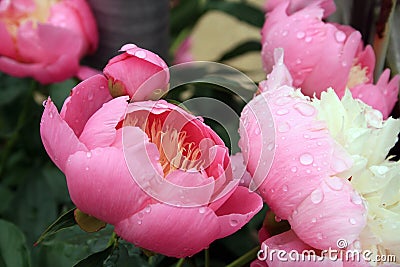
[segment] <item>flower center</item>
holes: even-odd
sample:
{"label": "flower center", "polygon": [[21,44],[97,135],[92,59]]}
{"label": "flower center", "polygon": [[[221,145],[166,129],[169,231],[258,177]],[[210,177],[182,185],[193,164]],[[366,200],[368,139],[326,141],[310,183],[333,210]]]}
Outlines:
{"label": "flower center", "polygon": [[367,67],[361,68],[363,67],[359,64],[357,65],[353,65],[350,71],[348,80],[347,85],[348,88],[352,88],[357,85],[360,84],[367,83],[369,80],[368,76],[367,78],[367,74],[368,68]]}
{"label": "flower center", "polygon": [[34,27],[41,22],[45,22],[49,16],[50,12],[50,7],[54,4],[58,2],[58,0],[37,0],[27,4],[21,5],[13,4],[11,1],[6,11],[0,13],[0,20],[4,22],[9,32],[14,38],[17,36],[18,28],[23,24],[28,21],[32,21]]}
{"label": "flower center", "polygon": [[168,175],[171,172],[178,169],[185,170],[201,170],[204,163],[204,161],[201,157],[202,154],[200,149],[196,143],[186,141],[187,137],[187,133],[182,130],[180,131],[171,127],[165,127],[162,120],[158,119],[150,120],[146,120],[146,122],[142,123],[136,118],[129,118],[129,125],[139,127],[146,133],[150,140],[149,141],[157,146],[160,156],[159,161],[163,169],[164,177]]}

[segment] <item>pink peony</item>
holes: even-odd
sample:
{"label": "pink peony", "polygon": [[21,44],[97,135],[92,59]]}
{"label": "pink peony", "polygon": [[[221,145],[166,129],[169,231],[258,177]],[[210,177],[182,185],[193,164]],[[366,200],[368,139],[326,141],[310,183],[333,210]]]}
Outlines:
{"label": "pink peony", "polygon": [[179,45],[175,53],[174,65],[175,64],[179,64],[189,62],[194,60],[194,58],[191,52],[192,43],[193,41],[191,36],[189,36]]}
{"label": "pink peony", "polygon": [[262,207],[261,197],[238,184],[238,179],[233,179],[230,160],[227,149],[220,138],[198,118],[173,105],[161,100],[128,103],[128,96],[121,96],[113,99],[108,90],[109,81],[103,75],[96,75],[78,84],[67,99],[59,115],[51,99],[47,100],[41,122],[40,132],[45,149],[55,164],[65,173],[71,199],[79,209],[88,214],[115,226],[115,232],[124,239],[140,247],[169,256],[178,257],[190,256],[209,246],[212,241],[234,233],[250,220]]}
{"label": "pink peony", "polygon": [[79,70],[79,61],[86,54],[96,51],[98,40],[98,35],[95,21],[89,6],[84,0],[37,1],[29,0],[16,0],[14,1],[2,1],[0,5],[0,38],[3,42],[0,46],[0,70],[16,77],[32,77],[44,84],[61,81],[77,74]]}
{"label": "pink peony", "polygon": [[305,95],[311,96],[315,94],[319,97],[322,92],[331,86],[341,98],[344,94],[345,89],[349,87],[354,97],[362,99],[366,103],[381,111],[386,119],[393,108],[397,98],[399,83],[399,75],[389,82],[389,71],[385,72],[377,85],[373,84],[373,74],[375,62],[375,56],[371,47],[363,45],[360,33],[351,27],[332,23],[326,23],[322,21],[325,12],[331,13],[334,4],[332,0],[328,1],[304,1],[286,0],[277,2],[273,0],[268,6],[269,11],[267,14],[265,23],[262,30],[262,56],[263,64],[266,74],[270,72],[274,63],[273,58],[273,52],[275,48],[283,48],[285,52],[285,62],[293,78],[293,86],[301,88]]}
{"label": "pink peony", "polygon": [[[356,240],[366,224],[366,209],[360,197],[348,180],[336,176],[351,167],[353,160],[331,136],[325,123],[317,119],[317,111],[306,97],[289,85],[291,80],[283,63],[283,55],[277,53],[277,65],[267,81],[260,84],[260,89],[262,93],[255,97],[244,109],[241,116],[241,123],[239,131],[241,136],[240,144],[247,167],[255,182],[262,197],[279,218],[288,220],[292,228],[303,242],[317,249],[325,249],[336,247],[337,239],[344,238],[350,243]],[[276,127],[275,139],[270,138]],[[270,169],[265,166],[272,160],[272,164]],[[271,109],[270,115],[264,111]],[[271,157],[273,150],[275,154]]]}
{"label": "pink peony", "polygon": [[[108,80],[108,86],[113,97],[128,95],[136,101],[147,99],[159,99],[162,94],[168,89],[167,86],[169,79],[169,74],[168,67],[164,61],[157,55],[147,50],[140,48],[133,44],[126,44],[119,50],[125,52],[111,59],[105,67],[103,71]],[[157,87],[157,91],[153,89]]]}

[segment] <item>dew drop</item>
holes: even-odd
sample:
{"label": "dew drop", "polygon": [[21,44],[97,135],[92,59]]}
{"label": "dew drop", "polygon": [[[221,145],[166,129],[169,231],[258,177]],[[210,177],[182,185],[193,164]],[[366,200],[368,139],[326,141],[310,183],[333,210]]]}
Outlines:
{"label": "dew drop", "polygon": [[361,202],[363,202],[361,198],[357,193],[353,193],[351,196],[351,200],[354,204],[359,205],[363,203]]}
{"label": "dew drop", "polygon": [[292,172],[295,173],[297,172],[297,167],[295,166],[294,165],[291,169]]}
{"label": "dew drop", "polygon": [[287,36],[288,35],[288,31],[286,30],[282,32],[282,36]]}
{"label": "dew drop", "polygon": [[312,202],[312,203],[317,204],[322,202],[323,198],[323,192],[319,189],[315,189],[317,190],[314,190],[311,194],[310,198]]}
{"label": "dew drop", "polygon": [[317,218],[313,217],[315,218],[312,218],[311,222],[314,223],[317,221]]}
{"label": "dew drop", "polygon": [[340,191],[343,187],[343,185],[344,185],[342,180],[340,179],[342,178],[332,177],[326,180],[327,183],[330,188],[336,191]]}
{"label": "dew drop", "polygon": [[274,218],[276,222],[281,222],[282,220],[280,217],[275,215],[275,218]]}
{"label": "dew drop", "polygon": [[287,192],[288,190],[288,186],[287,185],[283,185],[282,187],[282,191]]}
{"label": "dew drop", "polygon": [[105,89],[105,86],[100,86],[100,89],[103,90]]}
{"label": "dew drop", "polygon": [[142,220],[139,220],[137,221],[138,225],[142,225]]}
{"label": "dew drop", "polygon": [[257,127],[254,132],[255,135],[259,135],[261,132],[260,128],[258,127]]}
{"label": "dew drop", "polygon": [[233,227],[237,226],[239,224],[238,220],[232,219],[230,221],[230,225]]}
{"label": "dew drop", "polygon": [[136,51],[134,55],[139,58],[144,59],[146,56],[146,52],[142,50],[138,50],[140,51]]}
{"label": "dew drop", "polygon": [[54,114],[53,116],[53,112],[49,112],[49,117],[52,118],[53,118]]}
{"label": "dew drop", "polygon": [[298,39],[301,39],[305,37],[305,33],[302,31],[301,31],[297,33],[296,36]]}
{"label": "dew drop", "polygon": [[276,114],[280,116],[285,115],[289,113],[289,110],[284,108],[282,109],[280,109],[276,111]]}
{"label": "dew drop", "polygon": [[142,219],[144,216],[143,212],[140,212],[136,215],[138,215],[138,218]]}
{"label": "dew drop", "polygon": [[310,137],[310,135],[309,134],[305,134],[302,136],[306,139],[309,139]]}
{"label": "dew drop", "polygon": [[93,99],[94,95],[92,91],[91,90],[88,94],[88,98],[87,96],[88,101],[94,100]]}
{"label": "dew drop", "polygon": [[349,64],[345,61],[343,61],[341,65],[344,67],[345,67]]}
{"label": "dew drop", "polygon": [[89,167],[86,167],[85,170],[88,171],[89,171]]}
{"label": "dew drop", "polygon": [[278,127],[278,132],[283,133],[288,132],[290,129],[290,125],[286,122],[279,124]]}
{"label": "dew drop", "polygon": [[305,153],[300,156],[300,163],[303,165],[309,165],[313,163],[313,159],[314,160],[312,155],[308,153]]}
{"label": "dew drop", "polygon": [[321,239],[322,241],[323,237],[322,233],[317,233],[317,237],[320,241]]}
{"label": "dew drop", "polygon": [[272,151],[275,146],[274,142],[270,142],[267,146],[267,150]]}
{"label": "dew drop", "polygon": [[278,97],[280,98],[276,99],[275,104],[279,106],[282,106],[287,104],[290,103],[291,100],[290,97],[285,96],[281,96],[283,97]]}
{"label": "dew drop", "polygon": [[199,209],[199,213],[202,214],[204,214],[206,212],[206,208],[204,207],[200,207]]}
{"label": "dew drop", "polygon": [[88,151],[86,154],[87,158],[91,158],[92,156],[92,152]]}
{"label": "dew drop", "polygon": [[301,64],[302,60],[299,58],[297,59],[296,60],[296,64]]}
{"label": "dew drop", "polygon": [[151,206],[149,205],[147,205],[144,210],[146,213],[150,213],[151,211]]}
{"label": "dew drop", "polygon": [[293,106],[301,115],[309,117],[315,114],[315,110],[314,107],[306,103],[298,103]]}
{"label": "dew drop", "polygon": [[335,34],[335,37],[336,41],[341,43],[342,42],[346,39],[346,35],[345,33],[341,31],[337,31]]}
{"label": "dew drop", "polygon": [[350,224],[355,225],[357,223],[356,219],[352,218],[349,219]]}
{"label": "dew drop", "polygon": [[310,43],[312,41],[312,37],[310,36],[309,36],[305,38],[305,42]]}

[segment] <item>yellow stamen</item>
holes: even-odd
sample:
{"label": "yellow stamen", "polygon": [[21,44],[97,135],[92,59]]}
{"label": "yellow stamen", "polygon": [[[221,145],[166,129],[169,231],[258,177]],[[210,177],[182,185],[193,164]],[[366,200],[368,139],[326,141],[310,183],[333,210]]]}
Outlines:
{"label": "yellow stamen", "polygon": [[359,84],[367,83],[369,80],[367,76],[367,75],[368,68],[366,67],[362,68],[361,64],[357,64],[359,65],[353,65],[351,69],[350,70],[349,79],[348,77],[347,87],[350,88],[351,88]]}

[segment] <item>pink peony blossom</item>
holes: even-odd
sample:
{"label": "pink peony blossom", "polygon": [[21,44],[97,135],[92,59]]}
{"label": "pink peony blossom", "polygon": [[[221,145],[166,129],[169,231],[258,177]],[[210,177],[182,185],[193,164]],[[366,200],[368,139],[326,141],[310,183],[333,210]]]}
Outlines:
{"label": "pink peony blossom", "polygon": [[345,89],[349,87],[354,97],[362,99],[366,103],[381,111],[386,119],[393,108],[397,98],[399,83],[399,75],[389,82],[389,70],[386,71],[376,85],[373,84],[373,74],[375,62],[375,56],[371,47],[363,45],[360,33],[349,26],[323,22],[324,12],[331,13],[334,4],[332,0],[326,1],[304,1],[287,0],[267,2],[269,11],[262,31],[262,57],[264,69],[268,74],[271,70],[274,63],[273,58],[273,52],[275,48],[283,48],[285,52],[285,62],[293,78],[293,86],[301,88],[305,95],[311,96],[315,94],[319,97],[322,92],[331,86],[341,98],[344,94]]}
{"label": "pink peony blossom", "polygon": [[[190,256],[209,246],[214,240],[234,233],[250,220],[262,207],[261,197],[238,184],[238,179],[233,179],[228,150],[218,136],[198,118],[178,107],[161,100],[128,103],[128,96],[112,98],[108,89],[109,81],[102,75],[96,75],[78,84],[67,99],[59,115],[51,99],[47,100],[41,122],[40,130],[44,147],[55,164],[65,173],[71,199],[78,208],[88,214],[115,226],[115,232],[124,239],[140,247],[169,256],[178,257]],[[191,195],[184,195],[185,191],[175,190],[179,187],[185,189],[200,188],[202,193],[199,197],[204,202],[190,203],[186,199],[199,200]],[[231,189],[220,196],[227,185],[231,185]],[[167,186],[168,182],[170,187],[160,188],[159,183]],[[169,197],[168,202],[160,201],[164,197]],[[158,198],[152,195],[159,192]],[[154,192],[148,193],[154,188]]]}
{"label": "pink peony blossom", "polygon": [[[269,206],[279,218],[288,220],[292,228],[303,242],[317,249],[326,249],[335,247],[338,239],[343,238],[350,243],[356,240],[366,224],[366,209],[360,197],[348,180],[336,176],[351,167],[353,160],[339,144],[331,136],[325,123],[317,119],[317,111],[306,97],[289,85],[291,80],[283,63],[283,54],[276,53],[277,64],[267,81],[260,83],[261,93],[248,103],[241,114],[241,123],[239,131],[241,136],[240,145],[248,170],[259,187],[258,191]],[[269,152],[274,151],[271,168],[267,169],[265,163],[272,160]],[[276,127],[275,139],[271,139],[271,135]],[[265,112],[269,107],[272,117]]]}
{"label": "pink peony blossom", "polygon": [[[371,259],[393,255],[397,258],[400,254],[400,239],[394,232],[400,229],[400,208],[399,182],[400,161],[394,161],[386,156],[397,140],[397,136],[400,131],[400,120],[389,118],[383,121],[381,113],[359,100],[354,99],[347,90],[341,100],[332,89],[322,93],[320,99],[307,97],[290,85],[292,80],[283,62],[283,49],[276,49],[275,54],[276,64],[267,80],[260,83],[261,94],[255,97],[248,105],[242,114],[241,137],[240,143],[248,170],[260,186],[258,190],[272,210],[282,219],[287,219],[293,232],[271,237],[267,236],[260,232],[261,239],[266,239],[264,244],[271,248],[295,249],[300,252],[304,249],[311,249],[317,253],[321,250],[341,248],[345,249],[370,251]],[[321,266],[365,266],[366,262],[340,261],[333,263],[322,258]],[[275,150],[271,169],[269,173],[265,171],[263,152],[265,146],[271,151]],[[270,132],[257,130],[271,123],[275,124],[276,136],[271,144]],[[283,262],[268,262],[268,266],[278,266],[287,264],[295,266],[310,266],[303,262],[282,263]],[[255,261],[252,266],[265,266],[266,262]],[[272,118],[266,115],[267,108],[271,110]],[[400,263],[398,259],[393,266]]]}
{"label": "pink peony blossom", "polygon": [[194,60],[194,58],[191,52],[192,43],[193,41],[191,36],[189,36],[179,45],[175,53],[174,65],[175,64],[179,64],[189,62]]}
{"label": "pink peony blossom", "polygon": [[[169,74],[168,67],[164,61],[157,55],[147,50],[140,48],[133,44],[126,44],[119,50],[125,52],[111,59],[105,67],[103,71],[108,80],[108,86],[113,97],[128,95],[136,101],[146,99],[159,99],[162,94],[168,89],[167,86],[169,78]],[[146,81],[151,77],[150,81]],[[154,90],[155,87],[159,90]]]}
{"label": "pink peony blossom", "polygon": [[96,51],[98,40],[98,35],[95,20],[87,3],[83,0],[62,0],[56,1],[22,0],[2,1],[0,5],[0,38],[3,42],[0,46],[0,70],[16,77],[32,77],[44,84],[61,81],[75,75],[79,69],[79,61],[86,54]]}

